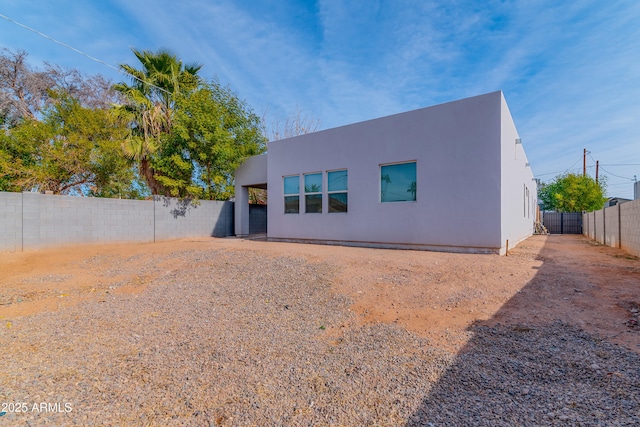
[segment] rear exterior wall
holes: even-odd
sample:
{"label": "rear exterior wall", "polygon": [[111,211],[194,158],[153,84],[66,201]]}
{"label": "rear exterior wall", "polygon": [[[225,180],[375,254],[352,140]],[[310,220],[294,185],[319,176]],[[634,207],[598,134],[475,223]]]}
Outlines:
{"label": "rear exterior wall", "polygon": [[[501,248],[501,126],[502,92],[489,94],[270,143],[268,149],[267,166],[269,195],[268,214],[268,239],[317,240],[377,245],[475,252],[498,252]],[[416,161],[416,202],[381,202],[381,164]],[[348,213],[328,213],[327,188],[327,171],[348,169]],[[307,173],[322,173],[323,184],[322,213],[304,213],[303,175]],[[300,175],[300,214],[284,214],[283,176]]]}

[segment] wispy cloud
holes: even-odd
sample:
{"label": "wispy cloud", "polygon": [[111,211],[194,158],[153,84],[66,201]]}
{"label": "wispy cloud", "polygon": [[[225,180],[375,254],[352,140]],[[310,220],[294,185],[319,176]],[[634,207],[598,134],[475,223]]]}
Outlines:
{"label": "wispy cloud", "polygon": [[[640,163],[640,86],[637,81],[640,74],[640,3],[634,0],[563,2],[540,0],[530,2],[478,1],[469,0],[421,2],[406,0],[320,0],[313,2],[298,0],[232,1],[106,0],[102,2],[80,2],[69,0],[52,0],[45,2],[11,2],[0,6],[1,11],[113,64],[135,61],[129,47],[155,49],[168,46],[185,60],[204,63],[203,73],[229,84],[259,112],[285,117],[298,108],[315,114],[326,128],[503,89],[535,173],[562,172],[580,160],[583,147],[604,164]],[[0,23],[0,46],[26,49],[35,60],[76,67],[86,72],[102,72],[118,80],[121,76],[41,38],[18,29],[6,21]],[[605,166],[605,170],[626,178],[640,175],[640,167]],[[616,178],[609,180],[618,195],[631,196],[630,179]]]}

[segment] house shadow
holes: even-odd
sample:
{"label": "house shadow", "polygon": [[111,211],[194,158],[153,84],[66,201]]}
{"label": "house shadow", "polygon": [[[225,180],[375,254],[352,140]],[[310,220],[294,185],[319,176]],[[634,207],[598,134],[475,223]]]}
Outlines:
{"label": "house shadow", "polygon": [[[489,320],[477,322],[469,328],[471,339],[455,356],[447,369],[406,422],[405,426],[513,426],[536,425],[640,425],[640,331],[628,321],[631,316],[637,316],[640,299],[640,261],[627,256],[620,250],[595,245],[582,236],[550,235],[536,256],[542,263],[534,277]],[[566,256],[569,250],[575,256]]]}

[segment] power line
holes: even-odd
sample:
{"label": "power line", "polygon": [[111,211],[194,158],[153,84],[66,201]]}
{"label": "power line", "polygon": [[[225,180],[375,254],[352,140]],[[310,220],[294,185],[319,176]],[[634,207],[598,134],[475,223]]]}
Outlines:
{"label": "power line", "polygon": [[92,60],[102,64],[117,71],[122,73],[123,71],[116,67],[109,64],[82,51],[56,39],[41,32],[28,26],[14,20],[7,16],[0,13],[0,17],[1,17],[17,25],[35,33],[60,45],[70,49]]}
{"label": "power line", "polygon": [[611,172],[601,167],[601,169],[605,172],[606,172],[611,175],[619,178],[626,179],[632,181],[635,179],[633,178],[625,177],[611,173]]}
{"label": "power line", "polygon": [[582,161],[582,158],[578,159],[576,162],[575,161],[573,165],[566,169],[564,173],[566,174],[569,170],[571,170],[576,164],[580,162],[581,159]]}
{"label": "power line", "polygon": [[66,43],[60,41],[37,30],[19,22],[1,13],[0,16],[1,17],[19,26],[37,34],[55,43],[72,50],[92,60],[108,67],[120,73],[128,76],[144,84],[155,88],[170,95],[170,92],[165,89],[144,81],[141,79],[125,71],[106,62],[92,56]]}
{"label": "power line", "polygon": [[633,183],[625,182],[620,182],[616,183],[607,183],[607,187],[620,186],[628,186],[632,184]]}

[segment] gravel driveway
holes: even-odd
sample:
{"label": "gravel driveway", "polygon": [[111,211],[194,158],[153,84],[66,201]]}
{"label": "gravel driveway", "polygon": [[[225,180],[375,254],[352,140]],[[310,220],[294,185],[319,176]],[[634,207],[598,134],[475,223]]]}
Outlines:
{"label": "gravel driveway", "polygon": [[[336,265],[293,257],[265,257],[252,251],[212,250],[173,252],[165,262],[188,263],[193,268],[158,275],[153,285],[140,294],[106,294],[101,301],[89,301],[52,313],[42,313],[1,321],[2,366],[0,376],[1,425],[225,426],[466,426],[563,425],[624,426],[640,425],[640,356],[560,322],[533,326],[478,326],[469,331],[470,342],[458,356],[430,345],[430,341],[393,324],[360,324],[347,297],[331,291],[331,282],[338,273]],[[159,262],[148,264],[139,274],[157,272]],[[127,269],[127,263],[113,266],[115,274]]]}

